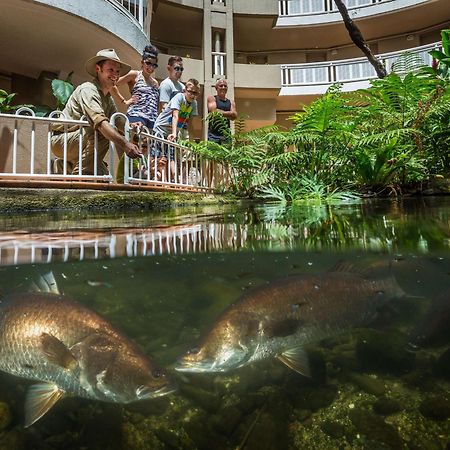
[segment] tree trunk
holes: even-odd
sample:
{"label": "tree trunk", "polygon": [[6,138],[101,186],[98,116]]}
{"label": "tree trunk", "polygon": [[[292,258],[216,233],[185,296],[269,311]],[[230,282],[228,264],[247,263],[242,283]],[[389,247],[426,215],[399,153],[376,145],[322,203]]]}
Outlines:
{"label": "tree trunk", "polygon": [[349,16],[347,8],[342,0],[333,0],[339,10],[351,39],[358,48],[360,48],[374,68],[379,78],[383,78],[387,76],[387,72],[385,68],[381,62],[375,57],[365,41],[358,27]]}

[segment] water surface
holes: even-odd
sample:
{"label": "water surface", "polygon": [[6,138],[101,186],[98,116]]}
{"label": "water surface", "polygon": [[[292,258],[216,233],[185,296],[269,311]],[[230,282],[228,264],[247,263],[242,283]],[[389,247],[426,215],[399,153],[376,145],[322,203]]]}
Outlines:
{"label": "water surface", "polygon": [[[412,448],[446,449],[449,444],[450,391],[449,344],[445,319],[450,317],[450,198],[431,198],[373,202],[342,207],[261,205],[187,208],[151,214],[115,216],[59,214],[2,217],[0,223],[0,287],[3,294],[26,291],[32,280],[51,269],[62,291],[107,318],[160,364],[168,368],[210,328],[221,312],[249,290],[280,278],[303,273],[325,272],[343,260],[375,277],[391,272],[408,296],[392,302],[369,327],[333,336],[307,347],[316,374],[309,380],[274,360],[263,361],[223,374],[174,374],[179,386],[178,392],[162,398],[125,406],[71,398],[61,400],[50,412],[28,430],[22,427],[25,388],[31,383],[7,374],[0,374],[0,445],[6,448],[172,449],[222,449],[346,448],[357,449]],[[429,337],[420,347],[410,344],[418,326]]]}

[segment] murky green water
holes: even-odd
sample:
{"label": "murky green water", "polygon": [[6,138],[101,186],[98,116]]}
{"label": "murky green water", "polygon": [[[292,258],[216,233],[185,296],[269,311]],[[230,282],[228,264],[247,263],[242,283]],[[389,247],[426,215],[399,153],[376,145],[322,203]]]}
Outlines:
{"label": "murky green water", "polygon": [[[224,373],[183,373],[172,371],[179,388],[177,392],[157,399],[122,405],[65,397],[31,428],[23,429],[25,390],[31,383],[8,374],[0,374],[0,449],[321,449],[446,449],[450,443],[450,198],[380,202],[344,207],[297,207],[290,210],[276,205],[240,207],[182,209],[143,216],[101,216],[43,215],[0,218],[0,288],[3,294],[26,291],[32,279],[51,269],[62,292],[101,314],[161,365],[170,369],[184,352],[193,347],[226,308],[246,292],[280,278],[305,273],[324,273],[342,260],[366,271],[365,276],[376,277],[391,270],[408,297],[390,302],[369,325],[313,342],[307,347],[314,376],[306,378],[272,358]],[[418,325],[426,338],[421,346],[411,346]]]}

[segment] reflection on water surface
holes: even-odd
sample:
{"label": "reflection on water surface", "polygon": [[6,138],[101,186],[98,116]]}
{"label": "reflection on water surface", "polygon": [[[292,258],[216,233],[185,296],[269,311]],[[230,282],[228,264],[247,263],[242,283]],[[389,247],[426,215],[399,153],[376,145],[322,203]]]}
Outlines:
{"label": "reflection on water surface", "polygon": [[[52,270],[63,292],[106,318],[176,378],[180,390],[168,396],[124,406],[66,397],[30,429],[22,429],[25,388],[31,383],[8,374],[0,374],[0,444],[5,448],[211,449],[349,448],[354,449],[447,448],[450,432],[450,357],[448,327],[450,313],[450,202],[447,198],[376,203],[344,207],[297,207],[291,210],[276,205],[264,206],[183,209],[156,214],[113,217],[42,216],[2,218],[0,284],[2,293],[23,292],[42,271]],[[339,333],[334,330],[306,346],[313,376],[307,379],[272,358],[223,373],[176,373],[173,369],[178,358],[196,345],[228,306],[244,295],[284,277],[326,273],[341,260],[360,268],[364,277],[376,280],[392,272],[407,297],[388,301],[369,324]],[[341,314],[335,299],[326,316]],[[286,329],[277,325],[275,335],[286,336],[293,321]]]}

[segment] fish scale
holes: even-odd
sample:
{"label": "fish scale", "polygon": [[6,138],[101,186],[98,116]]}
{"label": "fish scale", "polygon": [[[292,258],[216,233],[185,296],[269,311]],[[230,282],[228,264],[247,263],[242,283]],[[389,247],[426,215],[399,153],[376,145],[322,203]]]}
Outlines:
{"label": "fish scale", "polygon": [[270,282],[246,293],[223,312],[209,332],[203,336],[198,347],[184,355],[175,370],[190,372],[214,372],[234,369],[258,360],[276,357],[298,372],[309,375],[309,365],[302,346],[368,323],[376,317],[379,308],[391,299],[405,294],[392,276],[380,279],[370,279],[346,264],[344,270],[338,266],[334,270],[318,274],[299,274]]}
{"label": "fish scale", "polygon": [[[45,292],[14,294],[0,302],[0,370],[23,378],[40,381],[38,384],[31,386],[27,394],[25,410],[25,425],[29,426],[45,414],[64,393],[76,396],[112,402],[127,403],[168,394],[174,390],[173,382],[164,371],[157,366],[130,341],[97,313],[60,294]],[[52,291],[56,289],[52,282]]]}

